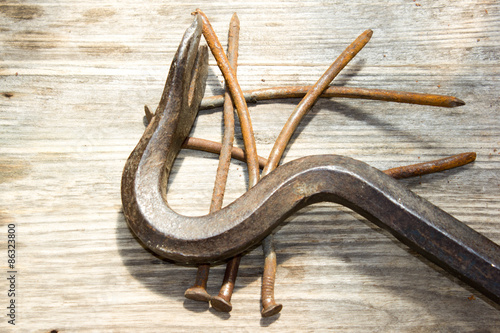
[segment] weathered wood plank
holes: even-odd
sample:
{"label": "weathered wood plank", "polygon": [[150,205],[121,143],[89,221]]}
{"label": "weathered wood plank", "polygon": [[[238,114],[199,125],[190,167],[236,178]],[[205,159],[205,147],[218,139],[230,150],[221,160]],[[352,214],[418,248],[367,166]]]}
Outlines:
{"label": "weathered wood plank", "polygon": [[[345,208],[330,204],[316,204],[291,217],[275,236],[279,264],[275,297],[285,305],[279,318],[260,319],[261,249],[256,249],[243,258],[230,315],[217,313],[205,306],[184,299],[183,292],[194,280],[195,269],[173,265],[150,254],[132,236],[121,213],[120,180],[124,162],[143,132],[143,105],[156,106],[170,62],[195,7],[201,7],[211,20],[224,46],[230,17],[236,10],[241,20],[239,80],[243,89],[313,84],[338,54],[365,29],[374,29],[373,39],[332,84],[455,95],[468,104],[452,109],[344,99],[320,100],[305,119],[284,157],[285,162],[305,155],[333,153],[357,158],[382,169],[418,162],[467,151],[476,151],[478,161],[461,169],[404,181],[410,188],[500,244],[500,123],[499,110],[500,6],[497,1],[317,1],[217,2],[105,1],[0,2],[0,239],[2,272],[7,273],[6,252],[7,223],[17,225],[17,313],[15,329],[32,332],[200,331],[209,327],[219,331],[293,330],[376,331],[500,331],[500,308],[457,280],[398,243],[391,236]],[[182,214],[207,214],[218,159],[207,153],[182,151],[176,162],[169,190],[169,203]],[[266,157],[286,119],[299,99],[249,105],[259,154]],[[201,112],[192,135],[221,141],[221,109]],[[226,204],[241,195],[247,187],[245,164],[235,161],[231,166]],[[212,58],[206,96],[220,93],[224,85]],[[208,290],[216,294],[225,267],[213,268]],[[6,278],[1,280],[0,307],[8,306]],[[3,315],[1,330],[12,328]],[[241,134],[237,130],[237,145],[242,146]]]}

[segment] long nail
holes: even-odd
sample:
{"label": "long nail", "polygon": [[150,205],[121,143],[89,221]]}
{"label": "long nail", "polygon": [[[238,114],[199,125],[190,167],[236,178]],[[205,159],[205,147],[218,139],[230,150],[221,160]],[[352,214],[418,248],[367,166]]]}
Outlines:
{"label": "long nail", "polygon": [[[341,71],[369,41],[373,33],[371,30],[366,30],[352,43],[347,47],[313,86],[308,91],[304,97],[297,106],[285,124],[276,141],[272,149],[265,167],[262,173],[263,177],[268,174],[277,167],[289,141],[302,119],[312,107],[323,92],[331,82]],[[274,298],[274,277],[276,270],[276,264],[275,253],[272,246],[265,246],[264,251],[265,261],[264,268],[263,283],[266,282],[266,288],[262,287],[262,303],[263,307],[262,316],[269,316],[278,313],[282,307],[272,306],[276,304]],[[272,234],[265,239],[264,243],[272,244]]]}
{"label": "long nail", "polygon": [[[207,17],[199,8],[196,12],[203,18],[203,33],[209,46],[226,81],[226,85],[229,89],[239,117],[245,147],[249,176],[249,187],[253,187],[259,180],[260,174],[257,151],[250,118],[247,106],[240,86],[236,78],[236,70],[232,66],[224,53],[219,41]],[[233,308],[230,302],[234,286],[241,257],[238,256],[230,260],[227,266],[224,280],[219,295],[211,299],[212,307],[217,310],[228,312]],[[237,19],[236,14],[232,17]]]}
{"label": "long nail", "polygon": [[[474,161],[476,157],[476,152],[467,152],[436,160],[389,169],[384,171],[387,174],[397,179],[409,178],[447,170],[465,165]],[[192,137],[188,137],[181,148],[203,151],[216,154],[219,154],[221,149],[221,144],[213,141]],[[232,158],[245,162],[245,151],[237,147],[233,147],[231,153]],[[267,162],[266,158],[258,156],[260,168],[263,168]]]}
{"label": "long nail", "polygon": [[223,312],[230,312],[232,309],[231,299],[234,288],[240,262],[242,256],[236,256],[229,261],[227,265],[223,282],[222,286],[220,290],[219,294],[211,299],[211,305],[215,310]]}
{"label": "long nail", "polygon": [[[231,20],[228,45],[229,47],[228,53],[229,57],[227,64],[231,74],[234,74],[234,78],[226,78],[226,86],[232,93],[233,100],[238,101],[244,101],[239,85],[236,80],[239,33],[239,20],[235,12]],[[231,299],[241,259],[241,255],[229,260],[226,266],[225,276],[218,296],[213,297],[210,303],[215,310],[226,312],[230,312],[232,309]],[[253,187],[258,182],[260,174],[259,166],[254,163],[258,159],[254,137],[249,114],[245,103],[244,107],[245,113],[238,112],[241,128],[243,135],[245,146],[255,152],[255,156],[246,156],[249,176],[249,187]],[[207,25],[211,31],[208,35],[211,35],[211,39],[217,44],[218,40],[209,23],[207,18],[204,16],[204,26]],[[223,51],[220,55],[222,58],[222,64],[221,69],[226,66]],[[231,96],[226,88],[225,99],[231,100]],[[233,82],[236,83],[236,92],[230,88]],[[230,112],[233,112],[232,103]],[[218,64],[220,59],[217,59]],[[242,122],[242,115],[244,118]]]}
{"label": "long nail", "polygon": [[[455,107],[465,105],[465,102],[455,97],[451,96],[432,94],[427,94],[389,90],[361,88],[357,87],[350,87],[330,86],[319,96],[322,98],[350,98],[385,101],[403,103],[444,107]],[[255,103],[259,101],[274,99],[295,98],[300,98],[305,96],[312,86],[291,86],[289,87],[276,87],[245,91],[243,91],[244,96],[247,103]],[[200,109],[209,109],[223,106],[224,98],[223,94],[204,98],[201,103]]]}
{"label": "long nail", "polygon": [[[224,97],[223,117],[224,121],[224,132],[222,142],[221,156],[220,157],[216,176],[215,183],[210,210],[211,212],[216,211],[221,209],[228,176],[235,131],[234,124],[234,108],[229,91],[226,84],[226,91]],[[228,36],[228,60],[235,73],[237,69],[237,65],[239,41],[239,31],[240,25],[239,20],[236,14],[231,17]]]}
{"label": "long nail", "polygon": [[[210,213],[220,210],[222,206],[228,175],[234,138],[234,109],[230,94],[226,86],[225,100],[223,110],[224,130],[215,182],[210,209]],[[194,285],[185,292],[185,297],[196,300],[210,302],[211,298],[206,289],[210,265],[200,265],[198,268],[196,281]],[[235,13],[230,22],[228,41],[228,55],[230,64],[236,72],[239,40],[239,20]]]}
{"label": "long nail", "polygon": [[269,156],[268,163],[264,169],[263,175],[267,175],[268,173],[276,168],[290,139],[301,120],[312,107],[319,97],[331,82],[339,73],[369,41],[373,33],[371,30],[367,30],[348,46],[321,77],[313,86],[297,106],[285,124],[276,141]]}

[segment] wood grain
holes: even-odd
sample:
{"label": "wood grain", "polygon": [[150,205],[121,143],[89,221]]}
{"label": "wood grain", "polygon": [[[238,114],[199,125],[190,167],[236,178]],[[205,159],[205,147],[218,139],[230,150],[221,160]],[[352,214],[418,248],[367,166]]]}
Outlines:
{"label": "wood grain", "polygon": [[[0,239],[2,276],[6,276],[6,224],[15,223],[17,230],[17,319],[13,328],[2,314],[0,330],[18,330],[22,332],[69,332],[202,331],[212,327],[214,331],[317,331],[366,332],[383,331],[500,332],[500,307],[406,248],[383,231],[347,209],[331,204],[317,204],[292,215],[275,235],[278,264],[276,297],[285,307],[278,318],[260,319],[260,283],[263,260],[260,247],[243,257],[230,314],[221,314],[183,297],[184,290],[192,284],[196,269],[174,265],[151,254],[138,243],[127,227],[121,211],[120,181],[123,164],[143,132],[143,104],[156,107],[171,59],[196,7],[206,12],[224,45],[230,16],[237,11],[241,24],[238,78],[243,90],[276,86],[313,84],[342,50],[366,28],[375,31],[370,42],[332,84],[453,95],[468,103],[463,107],[448,109],[371,101],[336,99],[319,101],[300,126],[284,156],[284,162],[310,154],[340,154],[359,159],[381,169],[425,161],[462,152],[476,151],[477,161],[466,167],[402,182],[416,192],[500,244],[500,119],[499,114],[500,6],[497,1],[298,1],[203,1],[195,2],[126,1],[48,2],[0,0]],[[168,191],[170,205],[183,215],[207,214],[218,160],[208,153],[182,151],[176,162]],[[299,99],[249,104],[259,155],[267,157],[278,134]],[[221,141],[221,109],[202,111],[191,135]],[[247,189],[246,165],[235,161],[231,166],[225,203],[231,202]],[[206,96],[223,92],[220,74],[212,57]],[[224,266],[213,268],[207,289],[215,294],[221,283]],[[7,307],[7,279],[0,279],[0,307]],[[236,144],[242,148],[241,132],[236,131]]]}

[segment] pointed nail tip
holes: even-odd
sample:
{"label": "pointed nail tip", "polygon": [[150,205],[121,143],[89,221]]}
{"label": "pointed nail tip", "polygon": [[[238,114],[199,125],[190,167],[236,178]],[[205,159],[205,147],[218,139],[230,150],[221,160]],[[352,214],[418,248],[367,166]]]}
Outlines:
{"label": "pointed nail tip", "polygon": [[152,119],[154,115],[151,111],[149,107],[146,105],[144,105],[144,109],[146,118],[149,123]]}
{"label": "pointed nail tip", "polygon": [[451,107],[455,107],[462,106],[466,104],[465,102],[457,98],[453,98],[452,102],[450,104]]}
{"label": "pointed nail tip", "polygon": [[454,155],[461,159],[460,160],[462,164],[460,165],[465,165],[473,162],[476,160],[477,154],[474,152],[464,152],[466,153],[461,153],[456,155]]}
{"label": "pointed nail tip", "polygon": [[368,28],[365,32],[366,36],[369,38],[371,38],[373,34],[373,30],[369,29]]}
{"label": "pointed nail tip", "polygon": [[240,21],[238,16],[236,12],[234,12],[232,17],[230,21],[230,24],[233,26],[238,26],[240,25]]}
{"label": "pointed nail tip", "polygon": [[475,161],[477,156],[478,155],[474,152],[467,152],[469,153],[464,153],[470,158],[471,162]]}
{"label": "pointed nail tip", "polygon": [[190,14],[193,15],[199,15],[201,16],[205,14],[200,10],[202,9],[196,8],[197,9]]}

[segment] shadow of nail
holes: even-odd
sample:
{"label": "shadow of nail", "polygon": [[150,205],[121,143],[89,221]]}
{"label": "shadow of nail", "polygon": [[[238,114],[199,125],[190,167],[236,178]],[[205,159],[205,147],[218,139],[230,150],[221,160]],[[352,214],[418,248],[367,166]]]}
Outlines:
{"label": "shadow of nail", "polygon": [[221,312],[216,310],[212,308],[210,308],[209,311],[214,315],[221,319],[226,320],[230,319],[231,315],[230,313],[226,312]]}
{"label": "shadow of nail", "polygon": [[191,300],[185,299],[183,303],[183,307],[187,310],[191,312],[198,313],[205,312],[210,309],[209,303],[203,302],[199,302]]}
{"label": "shadow of nail", "polygon": [[275,315],[270,317],[261,318],[260,322],[260,326],[263,327],[268,327],[271,325],[279,319],[281,315],[281,313],[279,313]]}

